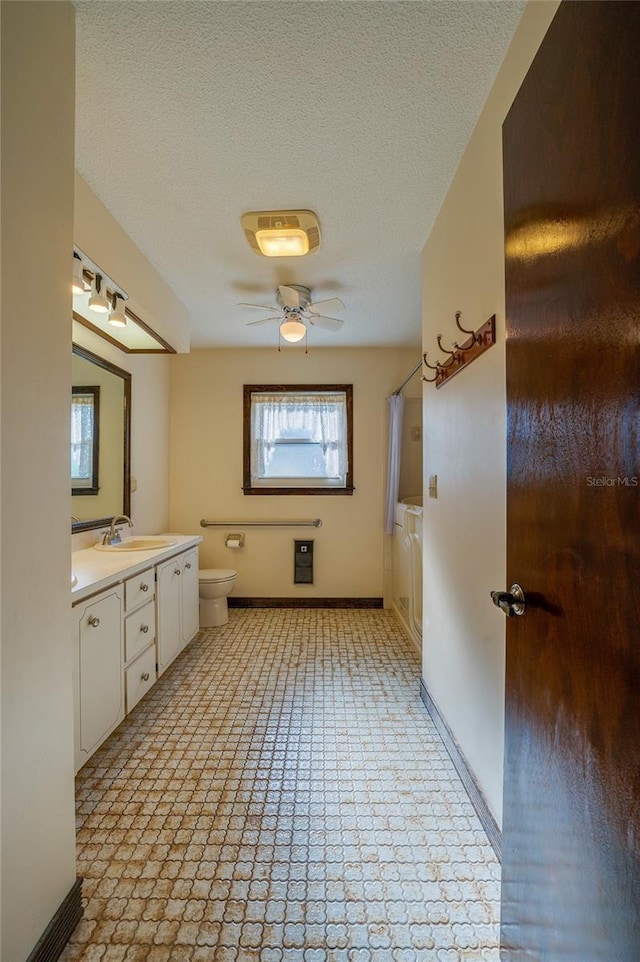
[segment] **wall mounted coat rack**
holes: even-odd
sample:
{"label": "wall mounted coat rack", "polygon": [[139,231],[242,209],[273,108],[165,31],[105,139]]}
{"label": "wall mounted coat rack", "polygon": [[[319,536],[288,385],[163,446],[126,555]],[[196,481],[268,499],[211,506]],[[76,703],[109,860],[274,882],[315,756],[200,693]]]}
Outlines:
{"label": "wall mounted coat rack", "polygon": [[441,353],[449,355],[447,359],[433,364],[429,362],[427,353],[423,353],[423,360],[426,367],[431,371],[435,372],[433,377],[422,376],[422,380],[431,383],[435,383],[437,389],[462,370],[494,344],[496,340],[495,325],[495,314],[479,328],[475,331],[464,329],[460,323],[461,311],[456,311],[455,316],[455,322],[459,331],[467,336],[464,342],[460,344],[453,342],[451,350],[444,347],[442,343],[442,334],[437,336],[438,349]]}

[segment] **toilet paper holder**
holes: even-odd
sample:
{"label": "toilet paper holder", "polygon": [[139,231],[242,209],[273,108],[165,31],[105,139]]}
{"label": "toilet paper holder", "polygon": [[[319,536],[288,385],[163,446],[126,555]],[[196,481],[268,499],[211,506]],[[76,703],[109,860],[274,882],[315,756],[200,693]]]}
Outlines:
{"label": "toilet paper holder", "polygon": [[225,537],[225,543],[226,547],[232,549],[243,548],[245,545],[245,537],[244,533],[227,533]]}

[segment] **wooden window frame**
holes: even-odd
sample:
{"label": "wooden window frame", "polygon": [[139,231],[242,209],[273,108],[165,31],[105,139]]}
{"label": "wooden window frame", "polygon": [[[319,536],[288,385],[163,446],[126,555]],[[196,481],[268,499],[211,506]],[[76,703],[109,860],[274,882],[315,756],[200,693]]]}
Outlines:
{"label": "wooden window frame", "polygon": [[[353,384],[294,384],[286,385],[260,384],[243,386],[243,493],[247,495],[346,496],[352,496],[355,490],[353,483]],[[314,393],[320,394],[326,392],[343,392],[345,396],[347,423],[347,449],[348,467],[344,486],[306,486],[284,487],[253,486],[252,482],[251,463],[251,402],[253,393]]]}

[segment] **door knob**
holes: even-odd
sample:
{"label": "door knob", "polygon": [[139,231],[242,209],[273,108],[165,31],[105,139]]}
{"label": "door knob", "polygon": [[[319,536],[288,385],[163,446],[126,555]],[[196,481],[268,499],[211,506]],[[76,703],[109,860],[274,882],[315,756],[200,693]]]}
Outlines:
{"label": "door knob", "polygon": [[521,586],[514,582],[511,587],[509,592],[493,591],[490,592],[493,603],[503,611],[507,616],[520,615],[524,614],[526,609],[526,601],[524,592]]}

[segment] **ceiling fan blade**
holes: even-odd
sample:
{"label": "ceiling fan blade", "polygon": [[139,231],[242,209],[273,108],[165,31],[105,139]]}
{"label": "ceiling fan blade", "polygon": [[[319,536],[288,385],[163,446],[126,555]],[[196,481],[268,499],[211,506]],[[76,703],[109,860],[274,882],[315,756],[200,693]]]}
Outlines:
{"label": "ceiling fan blade", "polygon": [[276,321],[282,321],[282,316],[281,314],[273,316],[250,322],[246,322],[246,326],[259,325],[270,323]]}
{"label": "ceiling fan blade", "polygon": [[236,305],[243,308],[258,309],[264,311],[276,311],[279,309],[274,306],[269,306],[261,305],[250,303],[239,303]]}
{"label": "ceiling fan blade", "polygon": [[300,293],[294,288],[284,285],[280,285],[278,288],[278,292],[283,306],[293,309],[300,307]]}
{"label": "ceiling fan blade", "polygon": [[315,314],[320,314],[324,311],[333,312],[346,310],[342,301],[337,297],[323,300],[308,304],[308,312]]}
{"label": "ceiling fan blade", "polygon": [[309,324],[335,331],[339,330],[343,324],[343,320],[319,315],[312,315],[308,317]]}

